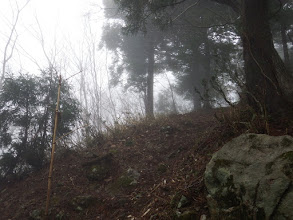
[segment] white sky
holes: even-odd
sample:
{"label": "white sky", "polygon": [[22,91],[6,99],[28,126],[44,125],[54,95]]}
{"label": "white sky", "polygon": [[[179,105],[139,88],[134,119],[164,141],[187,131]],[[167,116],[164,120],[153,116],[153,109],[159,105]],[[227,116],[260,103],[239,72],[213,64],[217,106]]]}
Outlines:
{"label": "white sky", "polygon": [[[104,21],[102,5],[102,0],[31,0],[25,9],[21,12],[19,21],[16,28],[18,37],[16,47],[12,58],[8,63],[8,67],[6,72],[11,72],[15,74],[19,72],[34,74],[39,74],[41,69],[43,70],[49,67],[48,58],[62,75],[63,79],[73,75],[81,70],[85,74],[87,90],[92,97],[97,90],[96,85],[100,86],[99,87],[102,94],[109,93],[108,88],[108,77],[106,51],[97,49],[98,47]],[[21,9],[27,0],[0,0],[0,65],[3,60],[3,52],[14,21],[17,10],[17,3]],[[159,75],[155,81],[155,95],[161,90],[169,88],[163,75]],[[70,79],[70,83],[74,85],[73,89],[76,95],[80,94],[79,91],[79,84],[81,81],[81,73]],[[119,100],[115,99],[115,103],[122,102],[120,97],[122,89],[116,91]],[[42,49],[42,36],[43,36],[45,52]],[[77,67],[82,62],[82,68]],[[79,98],[82,104],[82,97]],[[170,80],[174,80],[171,75]],[[123,93],[123,98],[127,98]],[[131,108],[137,109],[133,105]],[[108,59],[111,60],[110,54]],[[15,40],[16,34],[13,37]],[[106,108],[105,111],[110,111]]]}
{"label": "white sky", "polygon": [[[13,58],[9,61],[9,65],[15,72],[21,69],[28,72],[35,71],[39,68],[32,60],[36,62],[43,68],[49,66],[41,46],[41,31],[43,35],[46,53],[50,58],[57,56],[58,63],[68,57],[69,48],[79,48],[83,41],[85,21],[90,11],[90,20],[92,29],[98,38],[101,32],[103,21],[103,11],[97,5],[93,6],[102,0],[31,0],[27,7],[22,11],[16,28],[18,36],[16,48]],[[27,0],[0,0],[0,60],[3,61],[3,51],[12,27],[12,23],[15,19],[17,9],[16,2],[20,8],[24,5]],[[64,61],[65,65],[70,65],[70,61]]]}

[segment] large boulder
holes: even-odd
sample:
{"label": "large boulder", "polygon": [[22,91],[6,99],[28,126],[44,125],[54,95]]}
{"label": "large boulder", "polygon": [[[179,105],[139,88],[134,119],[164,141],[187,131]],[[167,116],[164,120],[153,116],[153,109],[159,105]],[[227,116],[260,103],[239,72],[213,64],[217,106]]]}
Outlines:
{"label": "large boulder", "polygon": [[205,182],[208,192],[207,200],[212,219],[233,219],[237,220],[246,219],[285,219],[293,219],[293,138],[290,136],[284,136],[274,137],[266,135],[256,134],[243,134],[226,144],[222,149],[215,153],[206,168],[205,175]]}

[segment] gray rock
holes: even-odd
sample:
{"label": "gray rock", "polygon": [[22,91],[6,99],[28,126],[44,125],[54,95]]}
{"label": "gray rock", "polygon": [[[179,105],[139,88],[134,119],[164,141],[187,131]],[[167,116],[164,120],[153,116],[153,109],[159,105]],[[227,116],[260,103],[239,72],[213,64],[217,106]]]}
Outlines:
{"label": "gray rock", "polygon": [[133,178],[137,180],[138,178],[139,180],[140,174],[137,170],[130,168],[127,170],[127,174],[128,176]]}
{"label": "gray rock", "polygon": [[132,183],[131,181],[130,185],[136,185],[138,182],[139,176],[140,178],[140,174],[137,170],[130,168],[127,170],[127,175],[131,180],[132,178]]}
{"label": "gray rock", "polygon": [[226,144],[222,149],[215,153],[206,168],[205,175],[205,183],[209,194],[207,197],[210,213],[212,219],[293,219],[293,188],[292,184],[293,176],[293,138],[289,136],[272,137],[272,136],[256,134],[243,134]]}

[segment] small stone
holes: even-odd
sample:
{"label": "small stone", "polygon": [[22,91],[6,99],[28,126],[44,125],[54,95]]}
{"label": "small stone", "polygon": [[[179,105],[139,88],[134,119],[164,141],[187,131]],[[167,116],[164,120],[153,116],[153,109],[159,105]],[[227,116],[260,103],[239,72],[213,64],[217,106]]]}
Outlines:
{"label": "small stone", "polygon": [[75,208],[77,209],[75,210],[79,211],[83,211],[83,208],[79,206]]}
{"label": "small stone", "polygon": [[177,207],[178,208],[180,209],[181,208],[188,206],[190,203],[190,201],[183,195],[182,195]]}
{"label": "small stone", "polygon": [[127,174],[128,176],[133,178],[134,180],[138,180],[140,176],[140,174],[137,170],[130,168],[127,170]]}

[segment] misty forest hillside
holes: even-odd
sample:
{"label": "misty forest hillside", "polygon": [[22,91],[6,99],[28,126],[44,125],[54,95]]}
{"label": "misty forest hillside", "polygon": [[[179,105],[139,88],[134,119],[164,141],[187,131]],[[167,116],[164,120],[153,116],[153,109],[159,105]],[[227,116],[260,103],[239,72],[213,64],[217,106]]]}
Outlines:
{"label": "misty forest hillside", "polygon": [[[56,152],[58,156],[55,164],[50,217],[58,219],[129,219],[128,216],[149,218],[152,216],[156,219],[169,219],[175,212],[182,196],[188,197],[188,205],[184,204],[180,210],[193,207],[199,209],[201,213],[207,213],[202,175],[205,169],[205,165],[213,152],[219,147],[217,139],[222,137],[223,141],[231,137],[221,132],[221,126],[210,113],[193,113],[184,115],[173,115],[169,117],[163,117],[156,120],[137,122],[126,127],[116,128],[111,132],[111,137],[98,136],[89,141],[89,146],[82,150],[65,150],[61,153]],[[37,219],[43,215],[46,198],[48,166],[36,173],[32,173],[25,180],[12,182],[1,188],[1,213],[3,219],[21,219],[28,218]],[[92,172],[95,168],[102,173],[96,176]],[[126,174],[131,170],[137,177]],[[106,172],[100,170],[99,166],[105,166]]]}
{"label": "misty forest hillside", "polygon": [[[249,131],[247,127],[240,123],[231,124],[228,120],[235,120],[241,110],[228,109],[224,109],[195,112],[189,114],[164,116],[154,120],[145,120],[134,122],[128,125],[114,128],[108,135],[92,137],[86,148],[78,150],[65,149],[59,146],[56,152],[57,157],[54,168],[52,193],[50,211],[50,219],[175,219],[173,218],[184,219],[183,213],[187,215],[187,219],[198,219],[203,215],[209,216],[206,200],[206,193],[203,180],[203,175],[205,168],[213,153],[219,149],[225,143],[245,131]],[[0,209],[1,219],[39,219],[43,217],[46,198],[48,171],[48,165],[42,169],[32,173],[20,180],[11,179],[8,184],[1,185]],[[272,130],[277,136],[288,132],[292,135],[292,128],[288,128],[271,125]],[[264,129],[255,124],[253,129]]]}
{"label": "misty forest hillside", "polygon": [[[55,162],[51,210],[51,217],[60,215],[60,219],[125,219],[129,216],[140,217],[146,212],[145,217],[154,216],[155,219],[167,219],[174,214],[182,196],[187,197],[190,204],[184,206],[198,208],[201,213],[207,213],[202,176],[207,162],[213,152],[223,143],[218,141],[232,138],[214,118],[211,113],[192,113],[184,115],[174,115],[149,122],[145,121],[139,122],[128,127],[118,128],[112,131],[111,138],[106,138],[102,136],[94,138],[90,141],[90,146],[83,150],[78,151],[68,150],[59,154]],[[1,203],[0,212],[3,219],[20,219],[32,217],[36,219],[43,214],[46,197],[48,166],[36,173],[34,173],[20,182],[13,182],[1,187]],[[99,178],[91,178],[89,173],[94,165],[101,158],[106,158],[110,164],[107,173]],[[123,179],[129,169],[133,169],[139,175],[135,184],[130,184],[131,180]],[[82,197],[88,198],[83,205]],[[57,149],[57,153],[62,149]],[[185,210],[183,206],[180,210]]]}
{"label": "misty forest hillside", "polygon": [[[52,0],[50,7],[34,0],[9,0],[1,2],[0,13],[1,34],[0,39],[0,114],[0,219],[110,219],[151,219],[204,220],[223,216],[214,199],[223,194],[230,205],[220,204],[229,215],[232,209],[245,219],[257,215],[270,218],[278,212],[278,208],[292,185],[291,153],[283,152],[276,159],[288,159],[288,164],[275,165],[272,161],[263,166],[267,174],[284,172],[284,180],[288,183],[283,193],[273,184],[279,195],[271,198],[278,203],[268,209],[273,213],[265,213],[264,202],[256,206],[259,184],[254,176],[244,175],[244,183],[256,182],[254,187],[236,189],[231,181],[238,178],[232,175],[217,179],[217,168],[230,175],[227,164],[234,168],[227,158],[217,160],[215,168],[208,170],[216,152],[227,149],[227,142],[244,133],[256,133],[245,138],[264,134],[268,136],[293,135],[293,0],[110,0],[62,1]],[[247,152],[239,153],[243,146],[235,142],[235,160],[237,164],[258,167],[257,158],[245,156],[251,160],[248,164],[236,161]],[[211,184],[207,184],[204,172],[209,174]],[[282,144],[291,144],[291,136]],[[268,187],[275,181],[268,177]],[[235,166],[238,170],[242,173],[243,167]],[[273,172],[271,167],[282,167]],[[253,143],[246,150],[255,148]],[[250,200],[243,196],[253,195]],[[267,152],[272,155],[277,152]]]}

